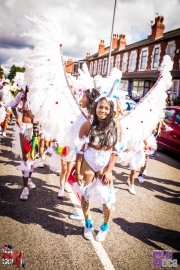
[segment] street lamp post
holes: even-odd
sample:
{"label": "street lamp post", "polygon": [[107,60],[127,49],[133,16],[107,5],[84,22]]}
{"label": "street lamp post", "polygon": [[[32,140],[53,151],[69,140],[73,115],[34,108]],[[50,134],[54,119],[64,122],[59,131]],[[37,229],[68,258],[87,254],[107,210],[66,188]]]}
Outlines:
{"label": "street lamp post", "polygon": [[117,0],[115,0],[114,7],[113,19],[112,26],[111,34],[110,47],[108,61],[107,76],[109,75],[110,71],[110,65],[111,57],[112,43],[113,32],[114,24],[116,10],[116,6]]}

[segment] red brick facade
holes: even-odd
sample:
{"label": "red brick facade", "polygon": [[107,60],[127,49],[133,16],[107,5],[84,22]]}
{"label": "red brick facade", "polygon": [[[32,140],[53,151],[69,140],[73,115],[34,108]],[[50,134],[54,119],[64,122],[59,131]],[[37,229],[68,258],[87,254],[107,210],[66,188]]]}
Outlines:
{"label": "red brick facade", "polygon": [[[172,92],[174,96],[180,96],[180,28],[164,33],[165,26],[163,17],[158,16],[155,20],[155,22],[152,26],[152,33],[147,39],[128,45],[126,43],[126,38],[124,34],[118,35],[113,34],[110,69],[115,66],[123,72],[122,77],[121,88],[128,91],[130,95],[134,95],[139,94],[140,96],[144,96],[159,76],[158,67],[162,61],[164,55],[169,54],[174,63],[172,72],[171,72],[175,86],[175,90],[172,86]],[[87,54],[85,59],[88,65],[89,70],[92,76],[99,74],[103,76],[107,76],[107,65],[108,61],[109,47],[105,47],[104,41],[102,39],[99,45],[98,52],[92,55]]]}

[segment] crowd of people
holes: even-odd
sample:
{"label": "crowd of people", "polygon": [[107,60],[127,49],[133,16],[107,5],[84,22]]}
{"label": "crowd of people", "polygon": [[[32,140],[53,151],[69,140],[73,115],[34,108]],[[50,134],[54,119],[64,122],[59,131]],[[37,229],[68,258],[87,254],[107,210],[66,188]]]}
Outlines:
{"label": "crowd of people", "polygon": [[[112,88],[105,94],[94,88],[81,91],[80,95],[78,91],[74,91],[74,97],[84,113],[86,120],[79,129],[79,136],[76,140],[74,149],[69,145],[60,145],[57,138],[52,138],[51,134],[43,129],[41,124],[29,108],[29,103],[28,96],[29,90],[28,86],[21,88],[17,91],[18,85],[5,80],[1,83],[0,96],[1,116],[0,121],[1,129],[1,133],[5,138],[8,122],[12,125],[12,113],[17,121],[14,127],[14,138],[12,142],[12,150],[16,155],[21,157],[22,163],[15,168],[22,171],[23,189],[20,198],[23,201],[28,200],[29,190],[37,187],[32,180],[32,174],[35,167],[43,167],[43,161],[46,153],[48,152],[52,155],[50,159],[50,168],[56,169],[60,168],[60,183],[59,187],[58,198],[63,199],[66,192],[73,192],[68,182],[69,176],[74,177],[76,182],[73,186],[73,189],[76,194],[80,194],[82,210],[69,217],[76,220],[81,220],[85,219],[84,237],[89,240],[93,238],[93,223],[90,212],[90,202],[98,202],[104,216],[104,220],[100,227],[100,231],[96,236],[96,241],[104,241],[109,228],[111,213],[113,209],[115,201],[115,193],[113,185],[112,172],[115,163],[121,160],[121,164],[129,167],[130,173],[127,183],[129,187],[130,194],[136,195],[135,186],[135,177],[137,169],[140,169],[138,179],[140,183],[144,182],[143,174],[144,174],[149,154],[153,154],[156,149],[156,143],[153,133],[157,133],[156,127],[145,141],[144,140],[134,148],[128,148],[128,145],[123,145],[121,120],[124,116],[126,106],[118,95],[114,99],[114,90],[120,80],[116,80]],[[12,87],[16,89],[16,91],[12,91]]]}

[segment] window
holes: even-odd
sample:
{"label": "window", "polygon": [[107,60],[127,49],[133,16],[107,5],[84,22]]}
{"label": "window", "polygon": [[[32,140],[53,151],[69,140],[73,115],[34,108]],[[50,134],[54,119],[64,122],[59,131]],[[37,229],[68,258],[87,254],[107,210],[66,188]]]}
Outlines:
{"label": "window", "polygon": [[174,126],[180,130],[180,112],[178,112],[175,117],[174,122]]}
{"label": "window", "polygon": [[78,63],[74,63],[74,73],[78,73]]}
{"label": "window", "polygon": [[145,81],[144,84],[144,97],[146,95],[149,90],[150,86],[150,82],[149,81]]}
{"label": "window", "polygon": [[147,50],[143,51],[142,50],[141,62],[140,69],[145,69],[146,68],[147,56]]}
{"label": "window", "polygon": [[171,90],[172,91],[172,95],[173,99],[179,96],[180,94],[180,80],[173,80],[175,81],[171,81],[173,82],[172,87],[168,90]]}
{"label": "window", "polygon": [[103,66],[103,73],[104,75],[107,71],[107,59],[104,59]]}
{"label": "window", "polygon": [[143,95],[144,85],[144,81],[133,81],[133,85],[132,96],[134,99],[138,94],[141,98]]}
{"label": "window", "polygon": [[97,71],[97,61],[94,62],[94,67],[93,74],[95,75]]}
{"label": "window", "polygon": [[129,72],[130,71],[134,71],[135,70],[135,66],[136,62],[135,64],[136,60],[136,53],[134,52],[132,52],[130,58]]}
{"label": "window", "polygon": [[93,62],[91,62],[90,65],[90,74],[92,75],[93,66]]}
{"label": "window", "polygon": [[168,49],[167,54],[171,57],[171,61],[173,59],[174,51],[174,45],[168,45]]}
{"label": "window", "polygon": [[125,72],[126,71],[127,61],[127,53],[125,53],[123,57],[122,70],[122,72]]}
{"label": "window", "polygon": [[154,53],[153,64],[153,68],[157,68],[158,67],[159,53],[159,48],[155,48]]}
{"label": "window", "polygon": [[128,81],[126,80],[121,80],[119,85],[119,89],[122,90],[127,91],[128,89]]}
{"label": "window", "polygon": [[99,60],[98,65],[98,74],[101,74],[101,70],[102,60]]}
{"label": "window", "polygon": [[119,69],[120,61],[120,56],[117,56],[116,59],[115,67],[118,69]]}
{"label": "window", "polygon": [[110,66],[110,71],[111,71],[113,67],[114,57],[111,57]]}
{"label": "window", "polygon": [[169,124],[171,121],[173,114],[174,116],[175,110],[173,109],[167,109],[165,113],[165,117],[164,122]]}

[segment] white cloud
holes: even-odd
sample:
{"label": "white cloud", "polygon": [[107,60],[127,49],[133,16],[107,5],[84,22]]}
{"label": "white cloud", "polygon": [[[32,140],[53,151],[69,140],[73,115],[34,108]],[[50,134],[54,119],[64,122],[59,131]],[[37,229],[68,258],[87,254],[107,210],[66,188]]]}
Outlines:
{"label": "white cloud", "polygon": [[11,9],[12,7],[13,9],[14,4],[15,6],[16,0],[6,0],[5,3],[5,5],[6,7]]}
{"label": "white cloud", "polygon": [[22,50],[12,48],[10,49],[0,48],[0,63],[2,63],[2,66],[4,70],[4,73],[7,75],[9,72],[10,67],[14,64],[14,65],[22,67],[24,66],[24,62],[25,60],[31,52],[32,50],[28,48],[20,49]]}
{"label": "white cloud", "polygon": [[[37,14],[44,14],[56,17],[60,20],[64,29],[64,36],[63,49],[66,57],[83,59],[88,51],[92,54],[97,52],[100,39],[105,40],[105,46],[109,46],[110,41],[112,17],[113,15],[114,1],[104,0],[100,1],[94,0],[46,0],[40,1],[34,0],[28,1],[6,0],[0,0],[0,4],[1,8],[0,13],[0,62],[7,68],[15,63],[23,63],[27,55],[27,51],[31,51],[33,43],[27,38],[21,38],[20,34],[27,31],[31,28],[31,24],[24,18],[24,15]],[[114,33],[120,34],[122,33],[126,35],[127,45],[147,37],[151,32],[151,28],[148,24],[150,20],[154,21],[157,12],[165,17],[165,31],[169,31],[180,27],[179,19],[180,9],[180,2],[177,0],[172,0],[169,2],[165,0],[158,1],[156,0],[118,0],[115,20]]]}

